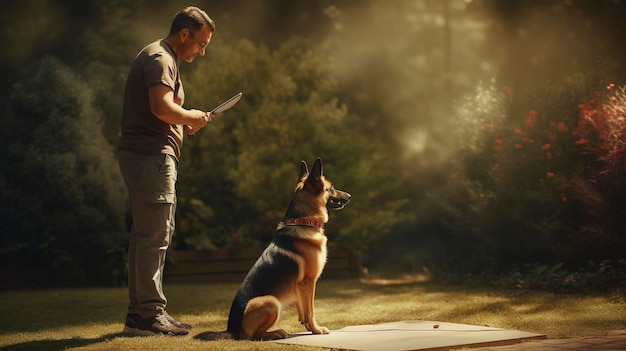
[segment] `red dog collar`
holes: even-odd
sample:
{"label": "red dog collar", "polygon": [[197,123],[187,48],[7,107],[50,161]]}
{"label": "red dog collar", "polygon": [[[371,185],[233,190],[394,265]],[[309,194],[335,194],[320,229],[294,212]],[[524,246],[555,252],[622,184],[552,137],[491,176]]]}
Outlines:
{"label": "red dog collar", "polygon": [[324,222],[314,218],[290,218],[292,219],[287,219],[282,222],[286,225],[297,226],[306,226],[318,228],[322,229],[324,226]]}

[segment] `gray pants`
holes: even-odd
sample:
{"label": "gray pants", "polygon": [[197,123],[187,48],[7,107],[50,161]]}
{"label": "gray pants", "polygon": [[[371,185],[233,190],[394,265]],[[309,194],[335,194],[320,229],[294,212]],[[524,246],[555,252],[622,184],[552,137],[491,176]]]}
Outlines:
{"label": "gray pants", "polygon": [[154,316],[165,310],[167,302],[162,286],[162,281],[166,255],[175,227],[176,193],[175,186],[177,178],[177,161],[173,156],[164,154],[151,156],[140,155],[121,151],[118,156],[119,162],[119,167],[130,195],[132,219],[128,256],[128,283],[130,303],[128,309],[128,313],[135,313],[145,318]]}

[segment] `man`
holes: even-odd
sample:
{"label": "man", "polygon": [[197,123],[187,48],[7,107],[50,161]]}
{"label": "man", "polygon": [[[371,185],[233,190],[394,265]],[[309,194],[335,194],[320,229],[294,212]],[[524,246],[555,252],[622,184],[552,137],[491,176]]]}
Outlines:
{"label": "man", "polygon": [[118,146],[119,167],[130,194],[132,219],[128,258],[129,305],[123,332],[135,335],[187,335],[192,326],[174,319],[166,311],[167,300],[162,289],[163,272],[166,254],[175,228],[176,190],[177,170],[184,134],[192,135],[206,125],[215,115],[207,112],[183,108],[184,92],[178,69],[179,61],[192,62],[197,55],[203,56],[215,29],[215,23],[205,12],[196,7],[187,7],[178,12],[174,17],[168,37],[149,44],[139,52],[132,65],[127,79],[124,100],[121,137]]}

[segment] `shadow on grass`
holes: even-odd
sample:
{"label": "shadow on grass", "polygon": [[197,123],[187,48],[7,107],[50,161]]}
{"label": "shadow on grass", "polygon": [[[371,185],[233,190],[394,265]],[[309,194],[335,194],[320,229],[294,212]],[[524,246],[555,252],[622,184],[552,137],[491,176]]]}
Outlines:
{"label": "shadow on grass", "polygon": [[117,333],[107,334],[99,337],[90,339],[84,338],[80,338],[56,339],[52,340],[48,339],[42,340],[35,340],[16,344],[8,345],[0,347],[1,351],[7,350],[15,351],[13,350],[36,351],[58,351],[87,346],[112,340],[119,337],[128,337],[121,333]]}

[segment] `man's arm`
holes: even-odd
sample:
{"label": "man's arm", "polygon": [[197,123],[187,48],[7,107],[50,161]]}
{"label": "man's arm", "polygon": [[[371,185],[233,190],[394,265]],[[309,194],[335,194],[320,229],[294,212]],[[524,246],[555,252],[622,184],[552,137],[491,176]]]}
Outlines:
{"label": "man's arm", "polygon": [[194,133],[206,125],[210,117],[208,113],[203,111],[193,109],[187,110],[175,102],[174,97],[174,91],[170,88],[161,84],[156,84],[148,88],[149,99],[151,112],[158,118],[167,123],[173,125],[187,125],[186,132],[190,134]]}

